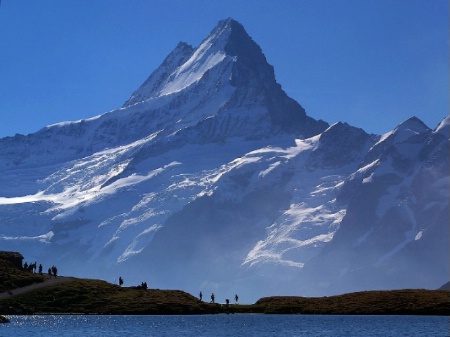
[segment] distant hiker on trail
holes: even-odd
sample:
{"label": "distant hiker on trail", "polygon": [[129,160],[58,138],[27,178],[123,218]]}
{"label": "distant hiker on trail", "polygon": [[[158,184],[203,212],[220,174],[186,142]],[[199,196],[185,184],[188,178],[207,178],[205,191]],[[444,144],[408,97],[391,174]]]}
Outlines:
{"label": "distant hiker on trail", "polygon": [[209,302],[214,304],[215,302],[215,296],[213,292],[211,295],[211,302]]}
{"label": "distant hiker on trail", "polygon": [[237,294],[235,294],[235,303],[238,304],[238,302],[239,298]]}
{"label": "distant hiker on trail", "polygon": [[202,299],[203,295],[201,291],[200,290],[199,296],[199,300],[202,301]]}
{"label": "distant hiker on trail", "polygon": [[56,266],[53,265],[51,269],[51,271],[54,277],[57,278],[57,270]]}
{"label": "distant hiker on trail", "polygon": [[228,299],[226,299],[226,307],[230,306],[229,305],[230,300]]}
{"label": "distant hiker on trail", "polygon": [[52,276],[52,271],[50,267],[48,270],[48,275],[51,276]]}
{"label": "distant hiker on trail", "polygon": [[124,282],[122,277],[120,275],[119,280],[119,285],[122,286]]}
{"label": "distant hiker on trail", "polygon": [[41,276],[42,274],[42,272],[43,268],[41,263],[38,268],[38,272]]}

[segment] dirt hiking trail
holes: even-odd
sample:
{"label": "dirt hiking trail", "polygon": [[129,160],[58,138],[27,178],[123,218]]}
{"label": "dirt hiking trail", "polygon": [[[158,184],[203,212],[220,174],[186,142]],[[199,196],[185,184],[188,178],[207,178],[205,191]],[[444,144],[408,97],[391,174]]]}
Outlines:
{"label": "dirt hiking trail", "polygon": [[0,300],[12,297],[21,294],[37,289],[54,285],[62,283],[70,282],[75,280],[75,278],[71,277],[58,276],[57,278],[51,277],[47,277],[44,282],[38,283],[34,283],[30,285],[21,288],[17,288],[6,292],[0,293]]}

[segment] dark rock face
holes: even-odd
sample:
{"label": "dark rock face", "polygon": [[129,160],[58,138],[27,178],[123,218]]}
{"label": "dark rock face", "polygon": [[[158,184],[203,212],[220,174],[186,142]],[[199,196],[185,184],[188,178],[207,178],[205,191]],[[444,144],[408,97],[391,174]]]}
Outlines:
{"label": "dark rock face", "polygon": [[273,67],[267,62],[266,58],[261,49],[251,38],[240,23],[231,19],[228,19],[221,22],[212,33],[224,26],[228,26],[230,30],[229,40],[225,46],[225,52],[238,60],[233,65],[231,84],[237,88],[237,89],[231,102],[240,105],[246,101],[247,103],[256,98],[260,99],[260,104],[268,107],[268,111],[273,131],[281,131],[299,134],[306,138],[317,134],[323,131],[329,125],[323,121],[317,121],[306,115],[305,111],[301,105],[286,95],[279,84],[276,81]]}
{"label": "dark rock face", "polygon": [[19,269],[23,268],[22,267],[22,263],[24,258],[19,252],[1,251],[0,252],[0,259],[5,260],[6,260],[12,263]]}
{"label": "dark rock face", "polygon": [[319,147],[312,154],[307,167],[311,170],[319,168],[336,168],[347,165],[354,162],[360,162],[362,157],[373,144],[377,136],[367,134],[364,130],[351,126],[346,123],[339,122],[331,126],[320,135]]}

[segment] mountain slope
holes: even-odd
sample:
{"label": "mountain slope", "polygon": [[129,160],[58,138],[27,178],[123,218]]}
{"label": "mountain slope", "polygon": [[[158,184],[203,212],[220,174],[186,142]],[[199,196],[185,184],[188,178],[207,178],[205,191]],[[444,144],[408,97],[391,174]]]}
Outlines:
{"label": "mountain slope", "polygon": [[376,288],[397,288],[404,284],[413,284],[417,288],[428,287],[432,284],[444,283],[448,277],[449,269],[448,259],[449,255],[449,137],[439,132],[439,126],[435,131],[428,129],[418,118],[411,118],[383,137],[370,149],[360,168],[345,181],[338,199],[348,200],[347,212],[333,240],[310,267],[316,268],[322,279],[334,280],[334,287],[340,286],[342,291],[359,284],[359,289]]}
{"label": "mountain slope", "polygon": [[342,122],[331,125],[308,116],[300,105],[285,94],[260,48],[247,34],[241,24],[230,18],[220,22],[197,48],[181,42],[119,109],[85,120],[60,123],[46,127],[31,135],[0,138],[0,243],[3,250],[19,250],[32,259],[47,264],[57,264],[62,273],[113,280],[120,275],[136,285],[145,280],[153,287],[182,289],[196,294],[199,290],[233,294],[237,291],[250,299],[277,294],[319,294],[379,287],[437,287],[448,279],[448,208],[449,172],[448,117],[433,131],[416,118],[406,121],[385,136],[372,135]]}

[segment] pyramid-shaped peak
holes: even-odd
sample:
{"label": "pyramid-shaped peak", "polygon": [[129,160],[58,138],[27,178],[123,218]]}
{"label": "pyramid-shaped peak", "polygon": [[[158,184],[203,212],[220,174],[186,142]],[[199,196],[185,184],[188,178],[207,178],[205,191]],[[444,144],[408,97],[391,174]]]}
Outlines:
{"label": "pyramid-shaped peak", "polygon": [[228,19],[220,20],[218,24],[219,25],[220,25],[232,27],[239,27],[243,28],[241,24],[236,20],[230,17],[226,18]]}
{"label": "pyramid-shaped peak", "polygon": [[232,18],[228,18],[224,20],[221,20],[205,40],[212,44],[224,50],[228,55],[235,56],[241,56],[245,55],[247,56],[256,57],[262,61],[266,61],[261,49],[257,44],[248,34],[242,24]]}
{"label": "pyramid-shaped peak", "polygon": [[[185,43],[180,43],[159,68],[155,70],[145,82],[123,106],[126,107],[146,102],[150,104],[165,104],[169,100],[176,106],[188,101],[190,105],[188,110],[193,114],[186,112],[186,120],[193,119],[194,112],[204,111],[209,117],[208,123],[212,123],[210,108],[204,108],[208,102],[220,102],[220,107],[216,115],[221,118],[226,115],[244,130],[245,124],[248,134],[251,127],[255,129],[255,134],[266,134],[269,129],[274,132],[293,132],[308,137],[316,134],[328,127],[327,123],[310,118],[299,104],[287,96],[275,79],[274,69],[267,61],[260,47],[247,33],[242,25],[231,17],[219,22],[196,49]],[[193,101],[202,102],[193,110]],[[250,127],[250,120],[256,122]],[[235,133],[242,129],[234,128]]]}
{"label": "pyramid-shaped peak", "polygon": [[241,24],[237,21],[231,18],[226,18],[228,19],[220,20],[216,26],[213,30],[211,34],[219,34],[225,32],[231,32],[231,31],[243,33],[247,34],[242,24]]}
{"label": "pyramid-shaped peak", "polygon": [[381,136],[378,142],[374,146],[374,148],[381,147],[386,147],[391,145],[395,143],[399,143],[407,141],[412,137],[422,133],[428,132],[431,130],[418,118],[414,116],[401,123],[393,130]]}
{"label": "pyramid-shaped peak", "polygon": [[[197,82],[209,71],[220,64],[224,64],[231,61],[237,63],[236,67],[240,68],[238,76],[229,75],[235,86],[238,80],[247,85],[245,78],[257,78],[262,76],[275,83],[273,68],[267,62],[260,47],[249,36],[241,24],[232,18],[220,21],[207,37],[206,37],[196,49],[184,42],[180,42],[176,47],[166,58],[159,68],[153,72],[140,88],[133,93],[129,100],[125,102],[124,107],[129,106],[153,98],[179,92]],[[233,72],[237,72],[236,68]]]}
{"label": "pyramid-shaped peak", "polygon": [[419,133],[426,132],[430,130],[420,119],[414,116],[413,116],[398,125],[395,130],[397,132],[402,132],[407,131],[415,133]]}

